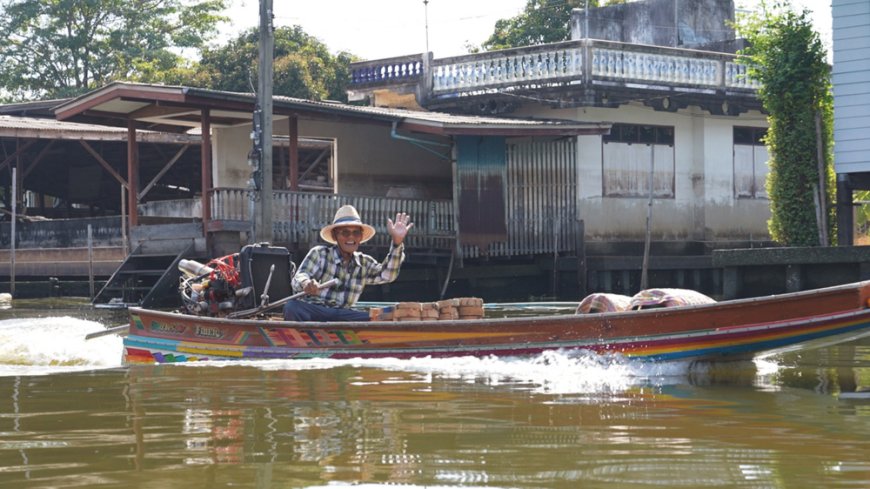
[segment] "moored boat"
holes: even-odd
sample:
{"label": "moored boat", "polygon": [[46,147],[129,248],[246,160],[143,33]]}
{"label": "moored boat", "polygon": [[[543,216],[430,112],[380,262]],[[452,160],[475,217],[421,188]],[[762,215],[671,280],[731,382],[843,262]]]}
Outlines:
{"label": "moored boat", "polygon": [[699,305],[607,313],[547,315],[529,317],[438,320],[313,323],[292,323],[263,316],[257,319],[231,319],[131,308],[129,330],[124,342],[124,357],[126,363],[183,362],[213,360],[334,358],[338,359],[391,357],[400,358],[472,356],[527,356],[550,350],[583,350],[649,360],[706,360],[745,359],[759,353],[822,338],[844,338],[850,334],[870,332],[869,281],[807,291]]}

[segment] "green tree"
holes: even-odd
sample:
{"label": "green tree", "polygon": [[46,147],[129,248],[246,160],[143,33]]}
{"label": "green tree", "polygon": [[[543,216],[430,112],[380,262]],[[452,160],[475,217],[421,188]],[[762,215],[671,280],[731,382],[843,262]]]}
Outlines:
{"label": "green tree", "polygon": [[[325,99],[346,100],[346,85],[349,78],[349,64],[357,58],[342,51],[333,57],[326,45],[313,36],[306,34],[300,26],[276,28],[274,35],[274,94],[317,100]],[[259,31],[255,28],[244,32],[223,46],[204,50],[198,71],[192,79],[191,84],[219,90],[249,92],[257,85],[258,43]]]}
{"label": "green tree", "polygon": [[0,0],[0,61],[4,69],[0,73],[0,85],[11,98],[22,99],[30,97],[60,97],[76,95],[115,80],[135,78],[142,70],[170,70],[180,62],[180,56],[174,52],[180,48],[200,48],[216,31],[216,24],[225,19],[219,15],[226,7],[226,0]]}
{"label": "green tree", "polygon": [[[571,11],[575,8],[597,8],[601,3],[597,0],[551,0],[527,0],[527,4],[521,13],[514,17],[497,21],[493,32],[488,39],[481,44],[481,48],[487,51],[565,41],[570,38],[570,29]],[[628,0],[607,0],[602,4],[606,6],[625,3]],[[477,52],[477,47],[468,45],[469,52]]]}
{"label": "green tree", "polygon": [[[515,17],[497,20],[494,31],[480,46],[485,50],[494,50],[556,42],[567,40],[570,35],[570,21],[572,8],[585,7],[585,0],[528,0],[524,10]],[[598,1],[589,1],[590,8],[597,7]]]}
{"label": "green tree", "polygon": [[769,164],[770,170],[766,184],[772,215],[767,225],[774,241],[793,246],[811,246],[820,244],[815,203],[819,181],[816,118],[820,119],[824,176],[826,191],[823,203],[830,224],[829,237],[835,236],[832,201],[835,189],[831,154],[833,107],[829,67],[825,60],[826,52],[817,33],[812,28],[808,10],[797,13],[786,3],[778,3],[769,8],[763,4],[763,11],[741,20],[737,30],[748,39],[751,46],[744,51],[750,64],[750,75],[761,83],[759,96],[768,115],[769,128],[766,140],[770,157]]}

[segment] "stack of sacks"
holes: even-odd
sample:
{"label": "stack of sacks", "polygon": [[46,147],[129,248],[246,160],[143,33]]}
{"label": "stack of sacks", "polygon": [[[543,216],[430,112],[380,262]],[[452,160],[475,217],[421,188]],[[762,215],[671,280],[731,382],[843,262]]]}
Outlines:
{"label": "stack of sacks", "polygon": [[484,317],[483,299],[478,298],[454,298],[431,303],[401,302],[395,305],[381,308],[374,307],[369,310],[370,321],[417,321],[471,319],[480,319]]}
{"label": "stack of sacks", "polygon": [[437,303],[421,303],[421,320],[438,320],[440,317],[439,307]]}
{"label": "stack of sacks", "polygon": [[459,303],[458,299],[447,299],[435,303],[438,309],[438,320],[455,320],[459,319],[459,315],[458,311]]}
{"label": "stack of sacks", "polygon": [[393,317],[393,321],[421,321],[422,311],[421,303],[415,302],[400,302],[394,306]]}
{"label": "stack of sacks", "polygon": [[584,298],[575,311],[576,314],[614,312],[626,311],[630,309],[631,297],[623,295],[608,293],[593,293]]}
{"label": "stack of sacks", "polygon": [[480,319],[484,317],[483,300],[479,298],[472,298],[462,298],[454,299],[459,302],[458,311],[459,319]]}
{"label": "stack of sacks", "polygon": [[674,307],[715,303],[715,300],[703,294],[693,290],[681,289],[661,288],[663,289],[648,289],[640,291],[631,298],[630,305],[630,309],[635,310],[662,307]]}

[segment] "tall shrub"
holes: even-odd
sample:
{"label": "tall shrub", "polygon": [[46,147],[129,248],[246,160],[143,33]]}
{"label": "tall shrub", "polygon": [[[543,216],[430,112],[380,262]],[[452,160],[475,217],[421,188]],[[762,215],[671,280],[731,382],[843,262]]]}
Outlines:
{"label": "tall shrub", "polygon": [[770,157],[769,164],[770,170],[766,184],[772,214],[768,226],[772,239],[783,244],[793,246],[814,246],[820,244],[814,193],[819,183],[816,117],[820,118],[825,190],[822,204],[829,223],[828,237],[835,236],[832,202],[835,190],[831,151],[833,110],[829,67],[825,60],[825,51],[818,35],[812,28],[809,11],[796,13],[785,4],[775,4],[772,9],[765,8],[762,14],[746,17],[737,28],[748,40],[751,46],[743,51],[750,63],[750,76],[761,82],[759,96],[768,115],[769,127],[766,142]]}

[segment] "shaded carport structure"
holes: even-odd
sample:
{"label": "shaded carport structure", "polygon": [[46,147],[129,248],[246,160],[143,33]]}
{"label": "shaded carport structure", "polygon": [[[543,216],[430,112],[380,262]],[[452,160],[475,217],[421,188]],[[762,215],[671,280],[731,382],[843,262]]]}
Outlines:
{"label": "shaded carport structure", "polygon": [[[19,211],[51,218],[89,217],[121,214],[124,210],[120,188],[128,189],[127,160],[128,131],[121,128],[92,124],[59,121],[47,118],[37,111],[26,116],[17,115],[17,110],[8,108],[0,116],[0,185],[8,189],[12,184],[12,167],[16,168],[17,188],[35,195],[36,205]],[[148,131],[141,131],[138,135],[140,160],[146,163],[140,168],[141,178],[146,184],[138,193],[136,200],[182,198],[192,195],[191,183],[198,181],[200,135]],[[11,208],[11,191],[3,194],[5,208]]]}

